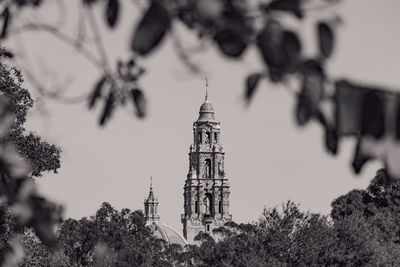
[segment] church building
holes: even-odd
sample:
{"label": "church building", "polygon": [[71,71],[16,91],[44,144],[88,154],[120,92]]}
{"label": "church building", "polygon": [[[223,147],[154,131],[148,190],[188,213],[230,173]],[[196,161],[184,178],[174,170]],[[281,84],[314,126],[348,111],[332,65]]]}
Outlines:
{"label": "church building", "polygon": [[193,124],[193,144],[190,145],[189,156],[189,169],[184,187],[184,214],[181,215],[181,221],[183,225],[183,238],[177,231],[165,224],[160,222],[160,217],[157,212],[158,202],[151,185],[149,194],[144,203],[144,212],[147,225],[153,229],[155,235],[171,243],[181,244],[183,246],[186,244],[199,244],[194,239],[201,231],[212,235],[212,230],[221,226],[232,219],[232,215],[229,212],[229,185],[224,168],[224,159],[225,153],[221,141],[221,131],[220,122],[215,119],[215,114],[213,106],[209,101],[206,92],[205,102],[201,105],[198,119]]}
{"label": "church building", "polygon": [[184,214],[180,217],[183,224],[183,235],[189,244],[195,244],[194,239],[196,235],[202,231],[212,235],[212,230],[221,226],[232,219],[229,209],[229,185],[224,168],[224,158],[225,154],[221,142],[221,131],[220,122],[216,120],[213,106],[209,101],[206,92],[205,102],[201,105],[198,119],[193,124],[193,143],[190,147],[189,154],[189,170],[184,187]]}

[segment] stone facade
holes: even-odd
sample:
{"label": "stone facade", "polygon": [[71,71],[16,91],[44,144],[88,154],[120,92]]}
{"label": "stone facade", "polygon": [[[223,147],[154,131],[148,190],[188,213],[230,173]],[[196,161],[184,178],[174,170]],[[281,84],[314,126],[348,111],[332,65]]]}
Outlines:
{"label": "stone facade", "polygon": [[201,105],[198,119],[193,125],[193,143],[190,147],[189,156],[189,170],[184,187],[184,213],[181,218],[183,225],[183,234],[189,244],[195,244],[194,238],[201,231],[208,233],[212,235],[212,230],[221,226],[226,222],[231,220],[232,216],[229,212],[229,184],[224,169],[224,158],[225,154],[220,139],[220,122],[215,119],[213,107],[206,96],[205,102]]}

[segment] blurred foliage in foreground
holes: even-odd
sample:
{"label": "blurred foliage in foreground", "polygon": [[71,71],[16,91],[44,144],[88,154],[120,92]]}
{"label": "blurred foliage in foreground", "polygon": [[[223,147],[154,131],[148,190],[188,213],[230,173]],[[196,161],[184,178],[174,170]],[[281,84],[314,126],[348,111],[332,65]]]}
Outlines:
{"label": "blurred foliage in foreground", "polygon": [[[93,77],[94,87],[79,97],[66,98],[64,88],[60,88],[59,82],[48,88],[43,83],[43,77],[36,77],[34,70],[25,67],[23,71],[40,95],[69,103],[77,101],[87,101],[90,110],[100,108],[99,124],[103,126],[111,119],[117,108],[127,108],[139,118],[146,117],[146,93],[139,83],[145,71],[146,58],[152,55],[169,37],[172,41],[178,57],[195,75],[205,75],[193,60],[193,55],[208,49],[217,49],[222,56],[240,62],[249,50],[255,50],[262,61],[259,71],[248,74],[245,82],[244,103],[250,103],[263,79],[287,87],[296,99],[295,117],[299,126],[303,126],[312,120],[317,121],[324,130],[325,147],[328,153],[335,154],[339,153],[341,140],[349,136],[356,140],[352,166],[355,173],[360,173],[366,161],[378,158],[385,166],[390,176],[400,179],[400,165],[396,163],[400,158],[400,94],[381,86],[374,87],[362,84],[347,77],[332,77],[328,70],[330,59],[335,52],[335,45],[340,17],[334,10],[340,0],[265,0],[253,1],[231,0],[139,0],[133,1],[107,0],[85,0],[75,1],[77,17],[70,22],[67,18],[67,1],[61,0],[50,1],[57,12],[38,13],[33,16],[25,15],[24,11],[40,12],[47,1],[31,0],[11,0],[3,3],[0,13],[0,37],[6,41],[20,35],[34,31],[44,32],[72,47],[100,71]],[[124,9],[123,5],[133,5],[140,17],[127,38],[131,54],[126,58],[112,62],[102,35],[109,34],[118,27]],[[316,43],[316,52],[305,54],[305,41],[301,33],[305,20],[312,21]],[[195,45],[187,45],[181,38],[178,23],[187,30],[183,33],[196,38]],[[59,14],[58,23],[49,23],[41,15]],[[19,53],[22,62],[21,66],[25,66],[23,57],[30,48],[26,45]],[[68,24],[74,24],[78,30],[72,33],[65,30]]]}
{"label": "blurred foliage in foreground", "polygon": [[19,71],[5,62],[12,58],[12,54],[0,47],[0,226],[0,261],[5,266],[14,266],[23,256],[23,252],[20,237],[26,227],[31,228],[45,245],[51,246],[56,243],[55,227],[61,220],[61,207],[46,200],[42,195],[38,193],[32,177],[39,176],[45,171],[51,171],[56,172],[60,165],[60,149],[44,141],[34,133],[29,132],[23,127],[28,111],[32,106],[33,102],[28,91],[22,87],[23,80]]}
{"label": "blurred foliage in foreground", "polygon": [[[282,209],[265,209],[257,222],[245,224],[228,223],[224,226],[214,230],[213,235],[220,241],[216,242],[207,234],[201,233],[196,237],[203,242],[200,246],[181,246],[168,244],[152,235],[150,229],[146,227],[143,212],[125,209],[118,211],[111,207],[108,203],[104,203],[94,216],[77,220],[69,219],[62,223],[58,230],[56,245],[51,249],[46,248],[31,231],[26,230],[22,240],[25,253],[21,266],[396,266],[400,264],[400,181],[390,179],[385,170],[380,170],[366,190],[354,190],[332,201],[331,218],[319,214],[301,211],[296,204],[290,201],[282,205]],[[2,221],[0,225],[0,229],[9,229],[9,221]],[[2,241],[8,243],[11,233],[7,232]]]}

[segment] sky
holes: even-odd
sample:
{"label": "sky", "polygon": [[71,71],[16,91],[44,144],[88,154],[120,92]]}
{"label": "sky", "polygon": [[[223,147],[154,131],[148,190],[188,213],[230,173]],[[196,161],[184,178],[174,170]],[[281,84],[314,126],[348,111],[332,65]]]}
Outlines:
{"label": "sky", "polygon": [[[248,74],[261,70],[262,66],[256,50],[250,49],[241,61],[228,60],[213,47],[192,58],[205,71],[199,76],[189,72],[176,55],[171,38],[167,38],[155,52],[141,61],[147,71],[140,84],[148,100],[148,116],[143,120],[136,118],[132,108],[118,110],[106,127],[100,128],[97,123],[101,110],[88,111],[86,103],[70,105],[47,99],[38,99],[35,93],[37,107],[29,115],[27,127],[62,148],[62,165],[57,174],[48,173],[37,180],[40,190],[51,199],[65,206],[65,217],[79,218],[92,215],[105,200],[116,208],[142,209],[144,198],[148,195],[150,179],[153,175],[153,188],[159,200],[159,213],[163,222],[181,231],[180,215],[183,211],[183,186],[188,170],[188,153],[192,139],[192,124],[196,119],[205,94],[205,76],[209,81],[209,100],[214,106],[216,117],[221,123],[221,138],[225,151],[225,170],[230,183],[230,210],[236,222],[252,222],[258,219],[264,207],[276,207],[289,199],[300,204],[300,209],[329,214],[331,201],[355,188],[365,188],[381,164],[373,162],[365,166],[361,175],[355,176],[350,167],[354,152],[354,140],[343,140],[338,155],[332,156],[325,152],[322,128],[315,122],[301,128],[296,125],[294,118],[295,98],[282,87],[263,81],[250,106],[246,107],[243,101],[244,81]],[[400,51],[399,16],[400,2],[395,0],[380,1],[376,0],[348,0],[341,3],[335,11],[343,21],[338,27],[334,53],[327,66],[328,75],[334,78],[347,77],[359,82],[400,89]],[[100,75],[99,71],[73,49],[46,33],[32,32],[18,35],[8,46],[15,49],[25,46],[27,53],[19,65],[31,67],[47,86],[52,87],[55,79],[69,83],[67,95],[72,96],[88,92]],[[97,8],[95,14],[100,23],[106,50],[111,62],[129,57],[129,41],[138,18],[138,12],[132,1],[124,1],[118,29],[112,32],[105,27],[101,7]],[[306,44],[305,53],[312,56],[316,48],[312,22],[330,13],[310,13],[311,20],[294,24]],[[59,16],[50,2],[39,14],[27,14],[32,18],[40,17],[50,22]],[[77,22],[76,1],[65,1],[68,21]],[[195,39],[179,25],[173,25],[188,46]],[[64,30],[71,32],[82,26],[71,22]],[[28,80],[25,87],[31,88]]]}

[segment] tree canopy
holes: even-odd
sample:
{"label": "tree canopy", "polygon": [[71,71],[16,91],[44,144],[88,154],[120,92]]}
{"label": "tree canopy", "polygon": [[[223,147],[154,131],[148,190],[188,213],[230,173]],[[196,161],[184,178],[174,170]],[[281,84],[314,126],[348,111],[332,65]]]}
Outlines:
{"label": "tree canopy", "polygon": [[131,211],[127,209],[116,210],[104,202],[95,215],[77,220],[69,219],[62,223],[58,231],[57,244],[53,250],[49,250],[42,246],[37,238],[29,232],[25,236],[24,244],[26,255],[23,261],[26,266],[32,266],[34,262],[42,265],[46,262],[57,261],[60,266],[125,266],[140,265],[163,266],[356,266],[391,266],[400,264],[399,227],[399,206],[397,200],[400,192],[398,180],[391,179],[385,170],[380,170],[367,189],[349,192],[333,201],[331,217],[315,213],[301,211],[298,205],[290,201],[282,204],[281,208],[265,208],[257,222],[243,223],[228,222],[222,227],[214,229],[212,236],[201,232],[196,238],[202,245],[187,245],[184,249],[180,245],[168,244],[152,235],[151,228],[145,226],[145,220],[142,211]]}
{"label": "tree canopy", "polygon": [[12,58],[12,54],[0,47],[0,148],[0,261],[7,265],[11,266],[14,258],[22,257],[19,252],[20,245],[18,236],[23,233],[24,227],[32,227],[45,245],[51,245],[55,240],[54,225],[60,221],[61,208],[53,203],[46,200],[42,195],[38,193],[32,180],[32,176],[39,176],[45,171],[56,171],[60,166],[60,150],[57,146],[49,144],[33,133],[29,132],[23,127],[28,111],[32,107],[33,102],[28,91],[22,87],[23,80],[19,71],[7,63],[6,60]]}

